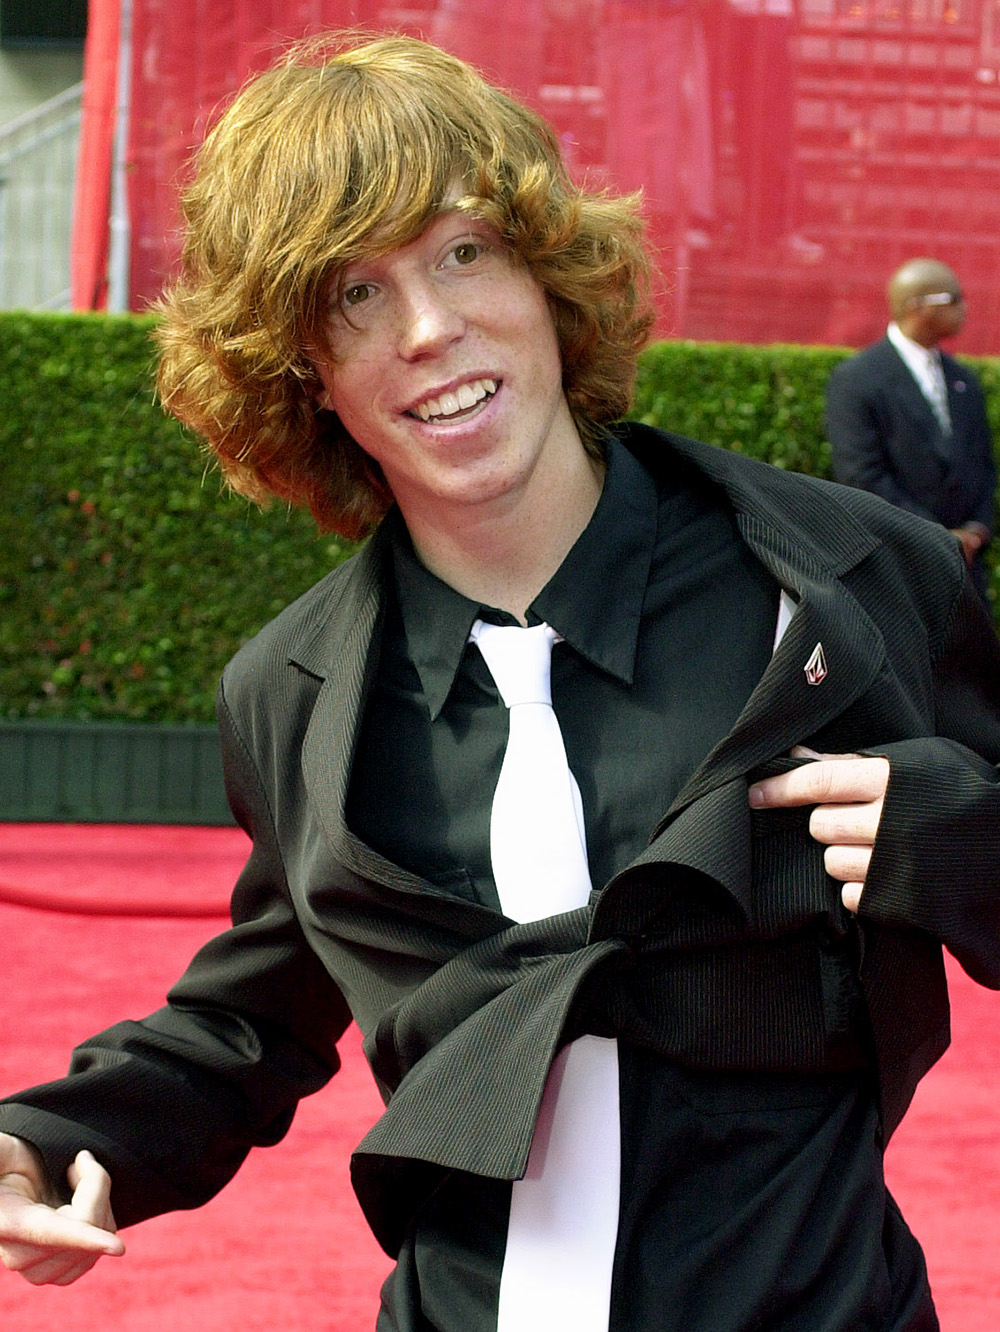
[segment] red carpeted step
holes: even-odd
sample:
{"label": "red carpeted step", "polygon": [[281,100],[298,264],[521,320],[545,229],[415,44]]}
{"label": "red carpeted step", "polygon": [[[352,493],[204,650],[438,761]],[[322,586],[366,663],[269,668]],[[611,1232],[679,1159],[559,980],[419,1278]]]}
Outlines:
{"label": "red carpeted step", "polygon": [[[106,1262],[69,1289],[33,1289],[19,1278],[0,1270],[0,1327],[15,1332],[47,1332],[60,1325],[82,1332],[167,1332],[181,1327],[203,1332],[271,1332],[360,1332],[374,1326],[379,1287],[389,1264],[365,1228],[347,1178],[349,1153],[379,1112],[380,1101],[361,1054],[359,1033],[353,1027],[342,1041],[344,1068],[328,1089],[303,1104],[287,1137],[278,1147],[253,1154],[232,1185],[203,1209],[153,1220],[126,1233],[127,1256]],[[0,1003],[0,1095],[63,1073],[72,1043],[122,1017],[139,1017],[162,1002],[163,994],[197,947],[226,923],[220,919],[163,919],[65,914],[0,904],[0,953],[4,981]],[[247,838],[236,829],[0,827],[0,880],[44,897],[66,893],[115,907],[139,900],[170,905],[213,902],[222,909],[247,852]]]}
{"label": "red carpeted step", "polygon": [[[348,1153],[380,1110],[353,1027],[343,1042],[344,1068],[328,1089],[303,1104],[284,1143],[253,1155],[228,1190],[199,1212],[162,1217],[126,1233],[127,1257],[105,1262],[70,1289],[36,1289],[0,1271],[0,1328],[18,1332],[45,1332],[62,1325],[79,1332],[173,1332],[178,1326],[201,1332],[364,1332],[374,1326],[379,1286],[389,1264],[367,1232],[348,1184]],[[955,1037],[952,1050],[924,1082],[887,1155],[887,1177],[912,1227],[924,1244],[944,1332],[997,1332],[1000,1311],[1000,998],[976,986],[950,963]],[[0,1095],[62,1073],[71,1044],[119,1018],[140,1016],[156,1005],[195,949],[224,923],[221,919],[72,914],[0,902],[0,958],[4,983],[0,1003]],[[0,824],[0,881],[48,906],[68,896],[86,907],[120,910],[141,905],[222,911],[247,850],[246,838],[236,829],[16,826]]]}

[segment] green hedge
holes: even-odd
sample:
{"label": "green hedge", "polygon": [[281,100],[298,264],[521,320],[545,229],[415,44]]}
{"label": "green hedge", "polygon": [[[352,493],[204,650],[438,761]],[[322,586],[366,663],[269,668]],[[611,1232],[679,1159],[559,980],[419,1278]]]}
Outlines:
{"label": "green hedge", "polygon": [[164,416],[153,400],[149,318],[10,314],[0,314],[0,482],[7,500],[0,513],[0,708],[5,718],[116,718],[146,721],[211,722],[216,677],[239,644],[345,555],[343,543],[318,537],[308,516],[276,506],[263,514],[223,490],[193,438]]}
{"label": "green hedge", "polygon": [[[0,313],[0,479],[6,499],[0,514],[0,715],[8,718],[210,722],[216,678],[225,662],[247,637],[351,550],[347,543],[316,535],[308,516],[276,506],[262,514],[223,490],[193,438],[164,416],[153,401],[149,318]],[[829,452],[822,433],[823,388],[830,368],[844,352],[827,348],[747,347],[671,342],[652,346],[643,358],[635,405],[635,416],[793,469],[829,475]],[[995,412],[1000,413],[1000,362],[978,362]]]}

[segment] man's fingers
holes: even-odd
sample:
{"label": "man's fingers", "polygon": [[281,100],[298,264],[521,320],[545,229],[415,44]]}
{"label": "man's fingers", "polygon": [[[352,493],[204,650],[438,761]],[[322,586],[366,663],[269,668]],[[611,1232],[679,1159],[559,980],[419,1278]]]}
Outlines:
{"label": "man's fingers", "polygon": [[844,884],[841,891],[841,896],[843,904],[847,910],[853,913],[857,913],[860,903],[864,886],[863,882],[850,882]]}
{"label": "man's fingers", "polygon": [[889,773],[889,763],[885,758],[851,756],[825,757],[753,784],[748,792],[751,807],[760,809],[818,804],[851,804],[878,800],[885,794]]}
{"label": "man's fingers", "polygon": [[814,760],[790,771],[755,783],[749,789],[749,801],[752,808],[761,809],[814,805],[809,820],[810,836],[825,846],[824,863],[828,875],[842,882],[841,899],[846,909],[854,913],[858,910],[882,813],[890,772],[888,759],[863,757],[856,754],[826,755],[798,745],[791,752],[794,757]]}
{"label": "man's fingers", "polygon": [[42,1204],[27,1204],[16,1210],[5,1208],[3,1236],[0,1240],[0,1252],[6,1262],[9,1254],[17,1255],[22,1264],[28,1251],[74,1250],[80,1254],[118,1255],[124,1252],[124,1246],[118,1236],[101,1226],[92,1224],[73,1215],[72,1205],[54,1210]]}
{"label": "man's fingers", "polygon": [[102,1255],[98,1254],[81,1255],[64,1251],[53,1253],[34,1251],[24,1253],[23,1260],[16,1266],[12,1263],[6,1264],[31,1284],[65,1286],[71,1284],[92,1269]]}
{"label": "man's fingers", "polygon": [[871,846],[853,846],[829,845],[824,853],[824,863],[826,871],[831,877],[846,883],[855,881],[863,884],[868,872],[871,856]]}
{"label": "man's fingers", "polygon": [[102,1256],[121,1256],[125,1247],[115,1234],[72,1216],[70,1206],[55,1211],[42,1204],[24,1203],[23,1208],[5,1208],[3,1220],[3,1237],[0,1241],[0,1262],[9,1269],[19,1273],[32,1284],[69,1284],[90,1269]]}
{"label": "man's fingers", "polygon": [[79,1219],[106,1230],[115,1228],[110,1204],[111,1182],[109,1174],[88,1151],[80,1151],[68,1172],[69,1183],[75,1188],[69,1208],[59,1208],[60,1213],[67,1213]]}
{"label": "man's fingers", "polygon": [[861,847],[871,847],[877,833],[884,802],[881,798],[867,802],[844,805],[817,805],[809,817],[809,833],[817,840],[830,847],[841,846],[846,850]]}
{"label": "man's fingers", "polygon": [[124,1252],[124,1245],[114,1232],[115,1224],[110,1205],[110,1177],[89,1152],[80,1152],[68,1173],[74,1192],[71,1203],[56,1209],[35,1200],[36,1190],[25,1177],[13,1172],[5,1176],[0,1188],[0,1261],[32,1284],[68,1285],[90,1270],[101,1256],[118,1256]]}

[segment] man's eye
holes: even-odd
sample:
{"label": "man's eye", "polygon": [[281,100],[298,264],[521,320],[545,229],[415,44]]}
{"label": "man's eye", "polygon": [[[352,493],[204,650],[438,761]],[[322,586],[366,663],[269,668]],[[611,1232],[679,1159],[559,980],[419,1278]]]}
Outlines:
{"label": "man's eye", "polygon": [[480,251],[480,247],[477,243],[470,241],[466,241],[456,246],[453,252],[455,260],[458,264],[465,265],[473,263],[479,257]]}
{"label": "man's eye", "polygon": [[344,287],[342,300],[344,304],[349,307],[357,306],[369,298],[371,291],[369,284],[363,283],[355,283]]}

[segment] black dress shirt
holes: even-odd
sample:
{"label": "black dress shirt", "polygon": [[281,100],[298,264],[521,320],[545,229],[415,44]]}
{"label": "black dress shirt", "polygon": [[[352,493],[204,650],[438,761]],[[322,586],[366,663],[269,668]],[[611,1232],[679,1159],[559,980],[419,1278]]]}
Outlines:
{"label": "black dress shirt", "polygon": [[[866,1069],[816,1075],[715,1074],[676,1067],[660,1055],[621,1042],[622,1190],[610,1327],[616,1332],[694,1332],[915,1330],[935,1328],[919,1249],[884,1190],[874,1097]],[[528,611],[529,623],[548,622],[565,638],[553,652],[552,699],[583,799],[592,881],[599,888],[640,853],[662,813],[703,757],[730,729],[770,658],[780,591],[739,538],[731,513],[709,483],[680,475],[659,486],[622,444],[612,441],[604,488],[592,521]],[[507,738],[508,717],[480,653],[466,639],[476,617],[514,624],[507,613],[468,600],[420,565],[398,513],[391,515],[396,596],[388,605],[378,672],[355,755],[347,812],[352,829],[379,852],[448,890],[499,909],[489,857],[490,805]],[[511,1186],[470,1176],[454,1176],[426,1209],[387,1284],[380,1328],[486,1332],[494,1326]]]}
{"label": "black dress shirt", "polygon": [[[651,831],[685,781],[716,741],[727,734],[770,658],[779,591],[736,534],[732,518],[705,493],[680,485],[661,496],[642,466],[617,442],[611,447],[605,487],[589,526],[528,610],[529,623],[548,622],[566,639],[553,652],[552,693],[569,760],[583,798],[592,883],[600,887],[644,849]],[[489,810],[507,739],[508,716],[481,655],[466,639],[477,616],[500,623],[517,623],[510,615],[468,600],[420,565],[398,514],[391,516],[397,598],[387,611],[377,682],[364,722],[352,772],[347,820],[363,838],[392,861],[499,910],[489,857]]]}

